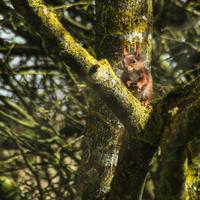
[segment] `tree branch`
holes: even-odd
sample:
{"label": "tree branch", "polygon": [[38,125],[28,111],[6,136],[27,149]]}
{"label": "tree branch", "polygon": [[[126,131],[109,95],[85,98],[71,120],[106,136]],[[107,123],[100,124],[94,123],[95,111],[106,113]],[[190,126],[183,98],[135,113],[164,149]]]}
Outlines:
{"label": "tree branch", "polygon": [[138,136],[143,132],[146,123],[149,117],[150,110],[148,110],[142,106],[140,104],[136,98],[127,89],[123,84],[119,78],[115,75],[109,63],[105,60],[98,61],[93,57],[79,44],[74,40],[70,33],[66,31],[56,15],[46,6],[42,0],[12,0],[13,5],[19,13],[20,13],[36,28],[41,34],[43,36],[52,41],[52,38],[60,48],[60,52],[62,53],[62,58],[64,58],[66,63],[73,67],[74,70],[79,74],[84,75],[92,87],[101,92],[101,96],[129,131],[133,133],[133,137]]}
{"label": "tree branch", "polygon": [[[194,138],[198,138],[200,135],[200,122],[199,124],[200,116],[200,99],[199,97],[195,100],[193,102],[183,109],[176,107],[173,113],[172,121],[169,126],[165,128],[164,137],[163,142],[164,144],[162,148],[162,162],[160,178],[158,189],[158,199],[164,199],[162,198],[171,199],[182,199],[184,192],[186,195],[187,190],[185,187],[185,180],[187,177],[187,167],[188,162],[186,162],[187,156],[187,151],[188,145]],[[176,171],[176,175],[174,178],[174,171]]]}

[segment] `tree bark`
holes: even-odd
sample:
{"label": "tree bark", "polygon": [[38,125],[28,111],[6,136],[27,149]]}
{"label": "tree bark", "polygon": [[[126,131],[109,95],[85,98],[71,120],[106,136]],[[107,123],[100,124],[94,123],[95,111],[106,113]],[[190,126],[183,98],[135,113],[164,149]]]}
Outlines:
{"label": "tree bark", "polygon": [[[123,69],[122,62],[123,58],[121,46],[122,42],[126,43],[128,51],[132,54],[137,43],[141,47],[142,61],[146,67],[150,68],[151,56],[152,18],[152,1],[134,1],[124,0],[122,1],[118,0],[104,1],[96,0],[97,19],[96,26],[96,51],[99,58],[107,58],[112,65],[114,70],[118,76],[121,76]],[[134,133],[133,129],[128,131],[128,134],[125,135],[126,138],[124,142],[123,149],[121,152],[121,160],[118,166],[117,173],[114,179],[114,182],[112,186],[112,191],[110,195],[110,199],[137,199],[141,198],[144,183],[148,170],[148,166],[151,160],[151,155],[155,151],[154,147],[146,143],[144,143],[136,139],[131,138]],[[124,174],[126,175],[124,179]]]}
{"label": "tree bark", "polygon": [[[179,107],[174,107],[171,111],[172,116],[171,117],[169,126],[165,130],[163,136],[163,140],[161,144],[162,154],[162,159],[160,174],[160,179],[158,182],[157,188],[156,199],[171,200],[181,200],[190,198],[193,199],[198,199],[198,181],[199,183],[198,171],[193,164],[194,157],[194,149],[190,149],[194,147],[194,143],[190,148],[189,145],[194,139],[198,144],[200,136],[200,127],[199,122],[195,120],[200,118],[200,112],[199,114],[200,107],[200,99],[198,98],[189,107],[186,102],[183,106],[187,106],[183,110],[179,110]],[[196,187],[196,190],[191,191],[191,186]],[[194,93],[191,97],[191,93],[187,98],[194,98]],[[199,146],[197,151],[199,154]],[[179,97],[181,98],[181,94]]]}

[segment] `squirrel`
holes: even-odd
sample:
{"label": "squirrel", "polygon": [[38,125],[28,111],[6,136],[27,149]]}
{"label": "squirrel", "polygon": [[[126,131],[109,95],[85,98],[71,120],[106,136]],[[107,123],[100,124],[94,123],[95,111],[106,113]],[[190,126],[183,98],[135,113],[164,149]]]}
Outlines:
{"label": "squirrel", "polygon": [[125,85],[128,89],[132,89],[135,93],[136,98],[145,106],[148,106],[151,100],[153,92],[153,83],[152,76],[150,70],[146,67],[144,65],[141,61],[140,58],[141,51],[138,44],[136,44],[136,49],[135,53],[128,53],[125,46],[124,41],[122,41],[122,47],[123,63],[124,71],[121,78]]}

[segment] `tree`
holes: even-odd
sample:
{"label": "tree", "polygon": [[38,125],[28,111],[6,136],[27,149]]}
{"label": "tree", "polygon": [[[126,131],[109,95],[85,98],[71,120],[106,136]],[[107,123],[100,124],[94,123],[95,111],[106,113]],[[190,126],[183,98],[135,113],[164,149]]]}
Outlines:
{"label": "tree", "polygon": [[[55,2],[39,0],[1,1],[3,33],[11,33],[7,38],[1,35],[2,57],[2,89],[0,109],[1,117],[0,125],[2,138],[1,147],[2,154],[1,159],[2,173],[17,181],[22,192],[21,199],[116,199],[199,199],[199,138],[200,134],[199,119],[200,100],[198,91],[200,86],[198,74],[199,66],[199,56],[198,39],[199,30],[197,20],[199,18],[198,5],[195,1],[155,2],[155,23],[156,27],[153,48],[155,53],[152,72],[154,76],[155,88],[155,97],[150,107],[144,107],[125,86],[120,79],[122,71],[122,61],[121,44],[125,41],[128,49],[135,49],[138,44],[141,48],[142,61],[149,69],[151,60],[152,38],[152,1],[133,1],[125,0],[95,1],[95,9],[92,1],[68,1],[64,4],[61,0]],[[87,38],[94,35],[93,21],[94,13],[96,18],[95,26],[96,36],[95,40]],[[175,8],[184,11],[183,15],[172,16],[171,12],[175,13]],[[81,134],[85,126],[87,131],[80,147]],[[178,19],[183,17],[185,21],[176,28]],[[190,55],[189,60],[184,60],[185,54]],[[166,83],[162,78],[169,78],[170,83]],[[184,47],[187,51],[177,55]],[[91,50],[90,45],[95,47],[95,53]],[[171,61],[162,61],[170,57]],[[14,166],[14,162],[18,167],[18,172]],[[86,88],[85,83],[93,89]],[[74,37],[78,38],[79,42],[75,41]],[[185,69],[180,67],[185,64]],[[79,80],[78,75],[84,80]],[[17,36],[21,37],[13,41]],[[189,20],[189,25],[185,24]],[[167,48],[168,53],[164,53]],[[24,174],[24,178],[19,177]]]}

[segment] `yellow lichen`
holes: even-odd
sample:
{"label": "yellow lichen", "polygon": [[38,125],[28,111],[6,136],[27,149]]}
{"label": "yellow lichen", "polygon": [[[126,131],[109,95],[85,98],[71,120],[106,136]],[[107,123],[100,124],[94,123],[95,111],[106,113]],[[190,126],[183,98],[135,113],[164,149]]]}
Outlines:
{"label": "yellow lichen", "polygon": [[177,113],[178,113],[179,109],[178,107],[173,107],[172,109],[168,111],[169,115],[170,113],[173,118]]}

